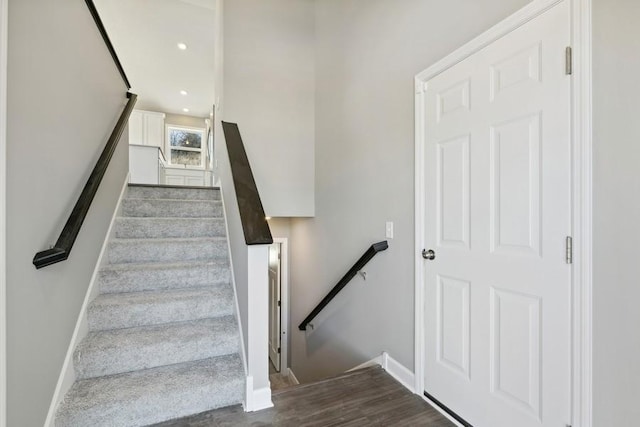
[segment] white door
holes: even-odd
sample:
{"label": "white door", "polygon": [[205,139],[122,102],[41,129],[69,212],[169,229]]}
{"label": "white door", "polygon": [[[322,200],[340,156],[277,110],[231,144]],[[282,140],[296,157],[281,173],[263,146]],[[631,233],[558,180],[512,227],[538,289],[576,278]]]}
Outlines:
{"label": "white door", "polygon": [[281,372],[281,277],[281,243],[273,243],[269,249],[269,357],[277,372]]}
{"label": "white door", "polygon": [[424,261],[425,329],[424,391],[475,427],[525,427],[534,426],[565,427],[570,421],[570,292],[571,266],[565,262],[565,242],[571,231],[570,146],[570,78],[565,71],[565,50],[570,42],[569,1],[564,1],[427,82],[424,95],[425,193],[425,246],[434,251],[435,259]]}

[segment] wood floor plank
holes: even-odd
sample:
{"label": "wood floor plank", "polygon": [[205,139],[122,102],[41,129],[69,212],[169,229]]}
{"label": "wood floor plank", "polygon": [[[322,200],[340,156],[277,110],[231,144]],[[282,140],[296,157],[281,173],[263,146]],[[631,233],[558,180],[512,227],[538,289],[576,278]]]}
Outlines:
{"label": "wood floor plank", "polygon": [[245,413],[240,405],[212,411],[190,417],[158,424],[155,427],[257,427],[266,426],[289,427],[342,427],[397,426],[452,427],[452,423],[419,397],[411,393],[379,367],[370,367],[317,383],[300,385],[281,390],[273,394],[274,408],[250,413]]}

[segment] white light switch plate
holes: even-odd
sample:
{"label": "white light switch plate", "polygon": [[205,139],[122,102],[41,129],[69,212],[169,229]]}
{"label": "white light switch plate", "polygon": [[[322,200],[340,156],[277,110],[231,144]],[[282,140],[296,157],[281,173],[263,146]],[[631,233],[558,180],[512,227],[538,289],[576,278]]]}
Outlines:
{"label": "white light switch plate", "polygon": [[393,222],[386,222],[386,228],[385,226],[386,232],[386,238],[392,239],[394,236],[394,226]]}

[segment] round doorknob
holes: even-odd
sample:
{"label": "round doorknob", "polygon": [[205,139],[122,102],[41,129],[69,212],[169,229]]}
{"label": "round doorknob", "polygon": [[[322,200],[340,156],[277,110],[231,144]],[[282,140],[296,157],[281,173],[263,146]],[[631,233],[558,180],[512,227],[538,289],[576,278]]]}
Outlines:
{"label": "round doorknob", "polygon": [[430,249],[429,250],[423,249],[422,252],[422,257],[425,259],[430,260],[434,260],[436,256],[434,251]]}

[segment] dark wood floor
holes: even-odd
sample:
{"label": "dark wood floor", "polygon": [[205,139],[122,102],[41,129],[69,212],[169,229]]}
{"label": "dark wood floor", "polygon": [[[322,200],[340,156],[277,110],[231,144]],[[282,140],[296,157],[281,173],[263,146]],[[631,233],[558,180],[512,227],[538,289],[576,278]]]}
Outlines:
{"label": "dark wood floor", "polygon": [[191,417],[155,425],[160,427],[259,426],[315,427],[336,426],[414,426],[449,427],[454,425],[420,398],[407,390],[379,367],[372,367],[347,374],[343,376],[317,383],[301,385],[273,392],[273,408],[251,413],[245,413],[240,405],[208,412]]}

